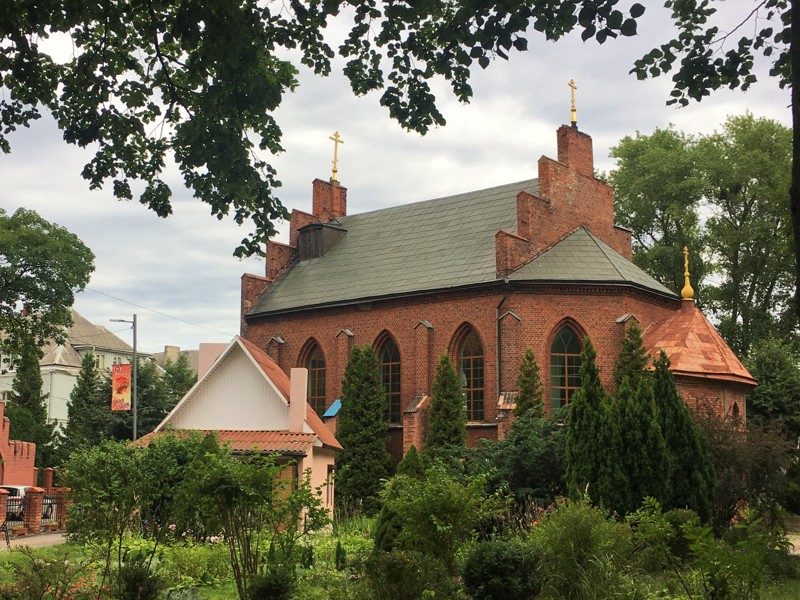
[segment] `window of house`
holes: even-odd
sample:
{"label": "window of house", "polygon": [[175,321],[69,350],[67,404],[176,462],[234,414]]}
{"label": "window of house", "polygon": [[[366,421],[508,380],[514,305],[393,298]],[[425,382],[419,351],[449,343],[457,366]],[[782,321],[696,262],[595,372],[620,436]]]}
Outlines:
{"label": "window of house", "polygon": [[484,417],[484,356],[481,342],[475,331],[471,331],[462,339],[458,354],[460,384],[466,403],[468,421],[481,421]]}
{"label": "window of house", "polygon": [[391,423],[401,423],[401,374],[400,355],[397,345],[391,337],[387,337],[379,351],[379,356],[382,385],[387,397],[387,407],[386,414],[387,420]]}
{"label": "window of house", "polygon": [[325,412],[325,376],[326,368],[324,356],[319,346],[315,344],[307,354],[306,367],[308,370],[308,402],[320,417]]}
{"label": "window of house", "polygon": [[558,333],[551,344],[550,365],[550,375],[551,409],[555,411],[569,402],[573,394],[581,385],[580,373],[581,357],[581,346],[579,338],[571,328],[565,326]]}

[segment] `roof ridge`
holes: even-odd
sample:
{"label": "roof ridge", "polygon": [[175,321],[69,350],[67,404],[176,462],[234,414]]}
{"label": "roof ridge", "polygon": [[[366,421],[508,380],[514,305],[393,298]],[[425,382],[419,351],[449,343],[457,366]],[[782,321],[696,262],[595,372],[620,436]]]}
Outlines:
{"label": "roof ridge", "polygon": [[[518,266],[514,271],[521,269],[538,258],[558,244],[582,228],[586,229],[584,225],[579,225],[568,232],[535,254],[529,259]],[[511,232],[505,232],[514,235],[531,243],[528,239]]]}
{"label": "roof ridge", "polygon": [[618,274],[621,279],[625,279],[625,277],[616,264],[613,256],[609,254],[603,246],[606,246],[608,249],[613,251],[620,256],[623,256],[618,253],[612,248],[603,242],[593,234],[591,232],[589,229],[584,227],[590,237],[598,248],[604,255],[609,261],[609,262],[613,268]]}
{"label": "roof ridge", "polygon": [[469,190],[444,196],[411,202],[393,205],[345,216],[342,227],[346,227],[347,222],[351,219],[380,212],[385,213],[410,207],[431,203],[456,199],[468,195],[472,195],[485,194],[494,190],[518,186],[525,184],[531,184],[538,181],[538,177],[536,177],[513,182],[495,185],[476,190]]}

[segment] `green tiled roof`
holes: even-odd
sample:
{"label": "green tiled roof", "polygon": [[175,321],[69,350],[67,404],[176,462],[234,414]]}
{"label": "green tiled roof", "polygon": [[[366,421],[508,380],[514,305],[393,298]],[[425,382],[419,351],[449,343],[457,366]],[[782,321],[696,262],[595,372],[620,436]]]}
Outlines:
{"label": "green tiled roof", "polygon": [[513,281],[553,282],[558,283],[573,282],[586,283],[621,284],[632,285],[674,297],[674,293],[625,258],[586,229],[581,227],[550,248],[535,259],[508,276]]}
{"label": "green tiled roof", "polygon": [[[501,229],[516,233],[516,196],[521,190],[535,195],[538,190],[537,180],[528,180],[477,191],[344,217],[338,220],[347,232],[324,257],[294,263],[253,305],[247,315],[254,315],[413,293],[462,287],[496,281],[495,234]],[[600,281],[631,283],[674,296],[671,292],[590,234],[576,232],[512,275],[509,279]],[[574,260],[574,252],[580,252],[581,256]],[[556,250],[563,245],[566,252]]]}

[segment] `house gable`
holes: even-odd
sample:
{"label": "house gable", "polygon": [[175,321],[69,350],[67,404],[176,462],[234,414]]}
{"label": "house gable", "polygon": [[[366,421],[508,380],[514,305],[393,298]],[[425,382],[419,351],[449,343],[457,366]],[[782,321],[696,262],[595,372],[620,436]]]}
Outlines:
{"label": "house gable", "polygon": [[288,418],[287,401],[236,339],[226,350],[214,366],[187,394],[157,429],[160,430],[168,426],[177,429],[228,430],[255,431],[288,429]]}

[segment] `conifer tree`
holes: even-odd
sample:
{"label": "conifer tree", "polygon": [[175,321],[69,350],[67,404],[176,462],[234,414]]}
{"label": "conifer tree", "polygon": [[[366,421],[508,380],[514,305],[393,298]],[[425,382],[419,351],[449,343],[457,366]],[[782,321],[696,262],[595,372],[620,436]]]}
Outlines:
{"label": "conifer tree", "polygon": [[654,364],[654,395],[661,427],[670,459],[670,467],[666,479],[666,488],[662,504],[665,509],[688,507],[696,511],[704,522],[709,519],[714,483],[713,467],[699,429],[690,411],[680,395],[672,373],[669,368],[670,361],[663,349]]}
{"label": "conifer tree", "polygon": [[[388,552],[394,549],[395,541],[402,528],[400,516],[384,504],[378,515],[374,528],[374,549]],[[397,468],[397,475],[404,475],[413,480],[423,480],[425,476],[425,468],[421,457],[413,444]],[[394,477],[388,484],[387,493],[395,495],[397,491],[398,479]]]}
{"label": "conifer tree", "polygon": [[171,398],[171,404],[174,406],[189,390],[197,382],[197,374],[190,368],[186,354],[181,354],[175,362],[167,361],[164,366],[164,379],[169,391]]}
{"label": "conifer tree", "polygon": [[63,464],[74,450],[80,447],[96,444],[100,442],[102,430],[98,427],[97,408],[98,398],[101,386],[101,378],[97,371],[94,355],[90,352],[83,356],[81,363],[81,369],[75,385],[71,391],[68,406],[68,421],[60,436],[58,447],[58,464]]}
{"label": "conifer tree", "polygon": [[517,419],[532,409],[537,417],[542,415],[543,391],[540,370],[534,354],[532,350],[528,349],[524,354],[517,381],[518,393],[514,415]]}
{"label": "conifer tree", "polygon": [[642,333],[636,322],[631,322],[626,329],[626,334],[621,343],[621,350],[613,369],[614,385],[618,390],[624,377],[628,377],[631,388],[635,392],[638,387],[639,380],[646,372],[648,356],[643,344]]}
{"label": "conifer tree", "polygon": [[40,469],[50,465],[55,425],[48,422],[46,400],[48,395],[43,393],[43,382],[40,369],[41,352],[32,338],[22,345],[12,388],[10,402],[6,410],[6,415],[10,420],[10,438],[36,443],[35,465]]}
{"label": "conifer tree", "polygon": [[449,358],[443,354],[437,367],[433,384],[429,417],[429,426],[425,444],[425,453],[452,446],[466,446],[466,414],[463,397],[455,370]]}
{"label": "conifer tree", "polygon": [[345,371],[342,387],[342,405],[338,417],[337,436],[344,449],[338,458],[336,483],[337,501],[345,505],[361,502],[366,514],[374,514],[378,508],[378,493],[382,481],[391,475],[392,465],[391,457],[386,448],[386,433],[388,425],[385,416],[387,400],[380,379],[379,363],[372,348],[355,346],[351,352]]}
{"label": "conifer tree", "polygon": [[625,515],[623,505],[631,494],[631,483],[625,463],[626,445],[625,429],[628,405],[634,400],[635,392],[631,387],[628,379],[624,378],[615,396],[605,395],[602,401],[602,432],[600,437],[603,449],[601,463],[598,468],[595,489],[590,495],[593,501],[600,502],[610,510]]}
{"label": "conifer tree", "polygon": [[666,480],[670,467],[669,457],[656,410],[652,384],[649,378],[640,377],[636,390],[632,388],[626,375],[623,379],[616,398],[610,398],[609,402],[614,407],[608,412],[613,416],[618,434],[608,448],[606,474],[613,474],[613,478],[600,486],[604,490],[603,501],[606,507],[622,516],[637,510],[646,496],[661,500],[664,496]]}
{"label": "conifer tree", "polygon": [[566,451],[567,455],[567,485],[570,496],[581,498],[588,486],[589,493],[593,500],[597,498],[597,483],[599,474],[604,465],[604,457],[606,442],[606,420],[603,402],[605,395],[599,376],[599,370],[596,364],[596,352],[590,340],[586,338],[581,356],[581,388],[571,397]]}

